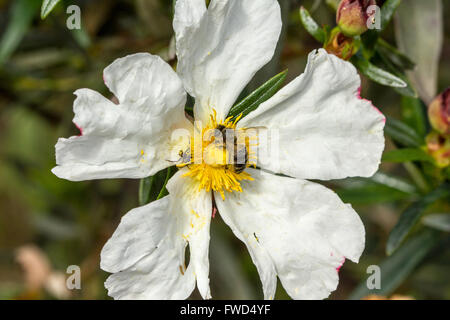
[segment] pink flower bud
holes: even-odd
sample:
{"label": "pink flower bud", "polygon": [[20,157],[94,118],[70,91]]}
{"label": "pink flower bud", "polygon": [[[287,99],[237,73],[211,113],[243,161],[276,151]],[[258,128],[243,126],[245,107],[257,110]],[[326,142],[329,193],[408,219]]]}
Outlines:
{"label": "pink flower bud", "polygon": [[450,87],[449,87],[432,101],[428,107],[428,114],[430,122],[433,128],[439,132],[446,135],[450,135]]}
{"label": "pink flower bud", "polygon": [[369,17],[367,13],[367,8],[372,5],[376,4],[376,0],[342,0],[339,5],[337,10],[336,21],[343,34],[349,37],[357,36],[363,33],[368,29],[367,24]]}

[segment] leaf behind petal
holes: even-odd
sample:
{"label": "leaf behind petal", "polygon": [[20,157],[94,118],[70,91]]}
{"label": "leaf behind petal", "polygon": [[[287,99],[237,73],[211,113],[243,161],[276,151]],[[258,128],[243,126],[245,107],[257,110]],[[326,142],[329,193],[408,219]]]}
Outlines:
{"label": "leaf behind petal", "polygon": [[404,148],[400,149],[392,150],[383,154],[382,161],[387,162],[399,162],[420,161],[426,161],[434,163],[434,159],[427,153],[423,150],[419,148]]}
{"label": "leaf behind petal", "polygon": [[360,299],[372,294],[387,296],[394,292],[403,282],[426,256],[439,242],[439,233],[432,230],[425,230],[411,239],[391,256],[387,258],[379,265],[381,274],[381,289],[369,289],[367,285],[367,281],[365,278],[351,294],[348,298],[353,300]]}
{"label": "leaf behind petal", "polygon": [[390,255],[400,246],[403,241],[408,235],[419,220],[422,215],[428,206],[439,200],[450,196],[450,186],[447,184],[445,184],[440,187],[436,189],[429,193],[421,199],[408,207],[402,214],[399,220],[391,232],[388,239],[386,249],[387,254]]}
{"label": "leaf behind petal", "polygon": [[354,65],[366,76],[373,81],[386,86],[401,88],[408,86],[405,81],[389,72],[378,67],[374,65],[366,59],[361,56],[357,54],[357,55],[353,56],[351,60]]}
{"label": "leaf behind petal", "polygon": [[41,7],[41,19],[45,19],[54,8],[60,1],[61,0],[44,0]]}
{"label": "leaf behind petal", "polygon": [[233,116],[231,117],[237,118],[242,112],[242,118],[244,117],[252,111],[258,108],[260,104],[272,97],[281,87],[287,75],[287,70],[284,71],[273,77],[245,98],[231,108],[228,114],[228,117]]}
{"label": "leaf behind petal", "polygon": [[411,127],[403,122],[387,116],[387,120],[385,130],[386,134],[390,136],[393,140],[407,147],[418,147],[424,144],[424,140],[423,137],[419,136],[415,130]]}

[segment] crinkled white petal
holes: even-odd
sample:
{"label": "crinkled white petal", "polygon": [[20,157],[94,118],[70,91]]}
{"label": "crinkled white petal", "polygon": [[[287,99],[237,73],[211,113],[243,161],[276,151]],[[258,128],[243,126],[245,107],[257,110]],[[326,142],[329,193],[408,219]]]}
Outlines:
{"label": "crinkled white petal", "polygon": [[177,0],[175,9],[174,24],[178,62],[177,71],[183,80],[186,89],[192,96],[196,97],[195,114],[196,120],[207,122],[213,108],[217,111],[219,120],[224,118],[242,90],[258,70],[270,60],[274,53],[281,29],[281,21],[280,10],[277,0],[244,1],[240,0],[212,0],[207,10],[203,0]]}
{"label": "crinkled white petal", "polygon": [[225,202],[218,196],[214,198],[222,219],[229,225],[236,236],[245,243],[260,274],[266,299],[273,299],[275,292],[277,274],[288,294],[295,299],[324,299],[338,286],[338,270],[346,258],[357,262],[364,248],[365,240],[365,231],[360,218],[350,205],[344,204],[334,192],[319,184],[303,180],[278,176],[252,169],[246,169],[255,180],[242,182],[243,193],[228,193]]}
{"label": "crinkled white petal", "polygon": [[120,104],[116,105],[95,91],[88,89],[81,89],[74,92],[77,97],[74,103],[74,122],[80,129],[82,136],[59,140],[56,146],[56,166],[53,171],[58,177],[75,181],[106,178],[142,178],[153,174],[172,164],[167,160],[173,160],[173,154],[185,149],[190,139],[172,139],[173,129],[182,129],[187,137],[192,126],[183,114],[186,97],[181,81],[171,67],[158,57],[147,54],[134,54],[118,60],[105,69],[105,79],[110,88],[119,98]]}
{"label": "crinkled white petal", "polygon": [[[212,207],[211,193],[192,191],[193,185],[187,184],[182,175],[185,171],[181,170],[168,183],[169,196],[151,203],[145,206],[132,210],[124,216],[115,232],[105,245],[101,254],[101,269],[113,273],[107,280],[105,285],[108,290],[108,294],[116,299],[184,299],[188,297],[195,287],[196,279],[199,290],[204,298],[210,298],[208,250],[209,246],[209,230]],[[185,267],[185,252],[187,243],[190,251],[189,266]]]}
{"label": "crinkled white petal", "polygon": [[175,213],[169,213],[171,197],[169,196],[142,207],[134,209],[125,215],[112,237],[107,242],[101,253],[101,268],[114,274],[110,275],[105,283],[109,295],[115,299],[186,299],[191,294],[195,287],[195,277],[191,266],[185,270],[185,251],[187,243],[180,235],[182,231],[177,228],[183,228],[183,216],[177,217]]}
{"label": "crinkled white petal", "polygon": [[360,79],[353,65],[319,49],[310,53],[305,73],[301,75],[283,88],[276,94],[239,122],[240,127],[255,127],[259,131],[258,166],[274,172],[304,179],[337,179],[355,176],[372,176],[378,168],[384,146],[384,138],[383,131],[385,118],[370,102],[359,97]]}
{"label": "crinkled white petal", "polygon": [[159,57],[148,53],[138,53],[117,59],[110,65],[104,69],[103,78],[106,85],[110,90],[118,99],[121,104],[132,103],[136,102],[143,98],[148,100],[148,107],[152,109],[152,114],[167,113],[171,113],[172,109],[185,104],[185,94],[183,87],[177,74],[173,71],[172,67]]}

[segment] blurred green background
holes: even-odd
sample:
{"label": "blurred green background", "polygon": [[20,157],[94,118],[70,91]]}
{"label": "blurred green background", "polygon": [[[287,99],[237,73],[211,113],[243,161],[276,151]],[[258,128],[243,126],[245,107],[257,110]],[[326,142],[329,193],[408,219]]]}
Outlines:
{"label": "blurred green background", "polygon": [[[138,205],[139,180],[103,180],[74,183],[59,179],[49,171],[55,165],[54,146],[58,137],[77,135],[78,131],[71,121],[73,116],[72,106],[75,89],[87,87],[99,91],[108,98],[112,97],[103,83],[101,71],[115,59],[136,52],[148,52],[159,55],[174,65],[171,19],[173,2],[160,0],[111,0],[61,1],[44,21],[40,18],[41,0],[0,0],[0,299],[108,299],[103,283],[108,275],[99,268],[99,251],[115,229],[122,215]],[[418,299],[450,299],[450,254],[448,233],[419,234],[416,247],[411,240],[389,258],[386,253],[386,242],[401,213],[426,193],[418,186],[414,170],[425,171],[421,163],[386,163],[381,164],[380,174],[371,179],[348,179],[324,184],[338,191],[344,201],[351,203],[360,215],[366,227],[367,243],[359,264],[348,262],[341,268],[339,288],[329,298],[342,299],[364,295],[353,290],[367,279],[366,267],[388,262],[387,288],[382,295],[401,294]],[[245,299],[262,298],[262,291],[256,270],[245,248],[218,216],[212,222],[210,255],[212,296],[216,299]],[[289,69],[287,82],[303,72],[308,52],[322,46],[304,30],[299,17],[299,9],[302,4],[319,24],[335,25],[334,1],[316,1],[280,0],[285,28],[274,60],[257,74],[245,91],[249,92],[281,70]],[[428,71],[429,81],[438,83],[433,96],[450,84],[450,20],[443,15],[450,12],[450,1],[442,1],[443,33],[442,46],[436,75],[427,64],[430,58],[426,46],[421,49],[416,64]],[[377,84],[363,77],[362,96],[368,98],[385,114],[395,119],[403,119],[402,96],[391,88]],[[66,28],[66,7],[75,3],[81,7],[82,30],[72,32]],[[77,264],[81,269],[81,290],[65,291],[66,267]],[[391,44],[397,45],[395,23],[390,23],[382,37]],[[449,212],[448,198],[427,207],[427,212]],[[432,29],[413,34],[419,47],[425,38],[435,38],[439,33]],[[387,136],[386,151],[399,147]],[[276,298],[289,299],[280,284]],[[399,10],[411,0],[404,0]],[[191,298],[201,298],[196,291]],[[423,228],[419,223],[414,229]]]}

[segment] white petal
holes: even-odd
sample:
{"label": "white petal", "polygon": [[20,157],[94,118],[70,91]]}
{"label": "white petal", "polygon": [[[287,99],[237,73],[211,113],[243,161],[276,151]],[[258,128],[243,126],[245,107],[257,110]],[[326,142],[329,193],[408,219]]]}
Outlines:
{"label": "white petal", "polygon": [[136,53],[116,60],[104,70],[103,77],[106,85],[110,90],[118,99],[121,104],[129,102],[133,103],[143,98],[147,98],[149,106],[147,107],[152,108],[152,113],[156,114],[171,111],[165,109],[172,109],[185,104],[185,94],[180,79],[170,66],[158,56],[153,55],[146,53]]}
{"label": "white petal", "polygon": [[57,167],[52,170],[59,177],[75,181],[106,178],[142,178],[153,174],[169,166],[174,146],[184,151],[189,139],[176,143],[170,139],[174,129],[185,129],[187,135],[192,127],[184,115],[184,107],[186,96],[181,82],[172,68],[158,57],[147,54],[137,54],[117,60],[105,70],[105,75],[110,87],[121,99],[121,105],[116,105],[98,93],[88,89],[81,89],[74,92],[77,97],[74,103],[74,122],[80,129],[82,136],[59,140],[56,146],[56,157]]}
{"label": "white petal", "polygon": [[196,97],[195,119],[208,122],[213,107],[217,112],[219,119],[224,118],[242,90],[258,70],[268,62],[273,55],[281,29],[281,22],[280,9],[276,0],[243,1],[239,0],[212,0],[206,12],[204,1],[178,0],[175,7],[174,27],[176,34],[176,42],[178,61],[177,72],[182,77],[186,89],[192,96]]}
{"label": "white petal", "polygon": [[177,216],[169,213],[170,197],[166,197],[150,204],[133,210],[125,215],[112,237],[108,240],[101,253],[101,268],[106,271],[115,273],[109,277],[105,283],[109,295],[117,299],[184,299],[188,297],[195,287],[195,278],[191,268],[184,269],[186,241],[179,237]]}
{"label": "white petal", "polygon": [[336,289],[338,282],[338,270],[346,258],[357,262],[364,248],[365,234],[362,222],[351,206],[343,203],[334,192],[318,184],[303,180],[278,176],[251,169],[246,169],[255,180],[243,182],[243,193],[231,193],[223,202],[220,197],[216,197],[216,203],[221,216],[231,228],[237,237],[245,243],[260,274],[266,300],[273,298],[276,283],[275,278],[277,274],[284,288],[291,297],[297,299],[323,299]]}
{"label": "white petal", "polygon": [[173,200],[171,206],[173,212],[177,212],[186,216],[188,222],[187,229],[182,237],[188,241],[190,249],[190,264],[193,267],[197,281],[197,286],[201,295],[205,299],[211,298],[209,283],[209,254],[210,226],[212,210],[212,194],[203,190],[198,191],[198,184],[194,183],[189,177],[181,177],[189,170],[186,168],[177,173],[167,184],[167,188]]}
{"label": "white petal", "polygon": [[136,208],[130,211],[123,216],[118,227],[102,249],[100,266],[104,270],[111,273],[115,273],[126,269],[133,265],[144,257],[158,250],[159,244],[165,241],[174,226],[176,222],[173,215],[169,215],[169,208],[171,197],[164,197],[164,198],[150,203],[144,206]]}
{"label": "white petal", "polygon": [[360,79],[353,65],[325,52],[322,48],[317,52],[313,51],[309,56],[305,73],[294,80],[245,118],[238,123],[242,127],[259,127],[260,138],[258,150],[258,165],[270,171],[304,179],[337,179],[354,176],[372,176],[378,168],[384,146],[383,130],[385,118],[370,102],[359,97]]}
{"label": "white petal", "polygon": [[[183,170],[172,177],[168,184],[170,195],[145,206],[132,210],[123,217],[121,222],[112,237],[108,241],[101,252],[101,268],[114,274],[109,277],[105,284],[108,290],[108,294],[116,299],[185,299],[190,295],[195,286],[196,278],[199,290],[204,298],[210,298],[209,283],[209,270],[208,255],[210,218],[212,206],[210,193],[196,191],[192,194],[187,178],[182,178]],[[185,250],[188,243],[190,250],[190,261],[186,270],[185,266]]]}

